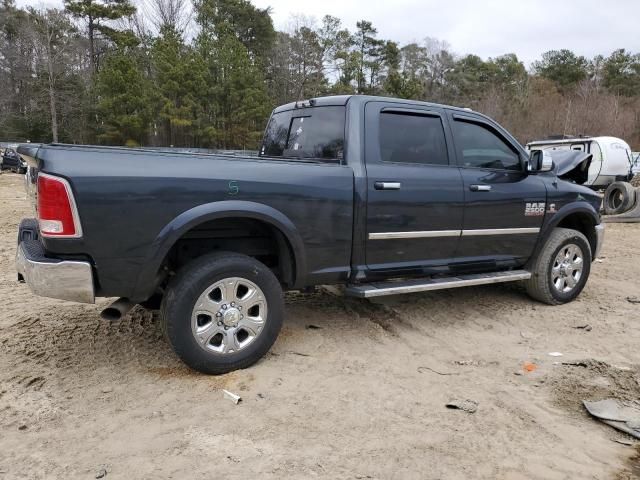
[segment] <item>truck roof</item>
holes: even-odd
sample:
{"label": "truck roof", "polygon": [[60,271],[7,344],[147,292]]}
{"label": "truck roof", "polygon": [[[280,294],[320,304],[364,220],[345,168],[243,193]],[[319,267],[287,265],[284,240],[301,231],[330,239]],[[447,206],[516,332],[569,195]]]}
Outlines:
{"label": "truck roof", "polygon": [[[350,102],[365,103],[371,101],[391,101],[395,103],[400,103],[410,105],[425,106],[437,108],[444,108],[456,110],[463,112],[468,112],[472,109],[416,100],[403,99],[390,97],[363,95],[338,95],[334,96],[329,96],[317,97],[290,103],[277,107],[273,113],[311,106],[343,106]],[[477,114],[484,115],[477,112],[473,112]]]}

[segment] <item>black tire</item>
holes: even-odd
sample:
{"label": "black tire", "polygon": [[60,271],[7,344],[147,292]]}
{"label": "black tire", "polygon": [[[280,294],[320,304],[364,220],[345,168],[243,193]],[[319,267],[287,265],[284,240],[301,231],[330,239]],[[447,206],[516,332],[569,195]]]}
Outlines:
{"label": "black tire", "polygon": [[610,215],[620,214],[626,212],[634,206],[636,198],[635,188],[629,182],[614,182],[608,186],[605,192],[603,200],[603,206],[605,214]]}
{"label": "black tire", "polygon": [[[284,305],[282,288],[278,280],[270,269],[255,259],[244,255],[231,252],[219,252],[200,257],[185,265],[169,283],[161,305],[161,322],[164,333],[176,354],[191,368],[206,374],[221,374],[248,367],[256,362],[266,354],[275,341],[281,328],[284,314]],[[192,330],[192,314],[197,300],[208,288],[221,280],[232,277],[237,277],[251,281],[262,290],[267,307],[267,313],[264,325],[253,341],[245,347],[233,352],[221,354],[209,351],[199,344]]]}
{"label": "black tire", "polygon": [[[528,293],[533,299],[551,305],[560,305],[574,300],[582,291],[589,277],[592,255],[590,244],[583,234],[575,230],[563,228],[554,229],[532,264],[532,277],[524,283]],[[561,251],[571,245],[575,245],[581,250],[583,259],[581,275],[570,291],[561,291],[553,284],[552,271],[557,257]]]}

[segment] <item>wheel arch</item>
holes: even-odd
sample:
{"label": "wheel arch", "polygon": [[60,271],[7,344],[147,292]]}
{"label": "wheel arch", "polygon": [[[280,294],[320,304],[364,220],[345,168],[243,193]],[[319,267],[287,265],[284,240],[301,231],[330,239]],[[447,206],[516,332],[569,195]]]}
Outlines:
{"label": "wheel arch", "polygon": [[162,267],[170,251],[187,233],[201,225],[217,220],[240,219],[248,219],[257,221],[267,226],[280,235],[290,254],[293,269],[292,273],[293,279],[291,287],[294,287],[304,279],[306,270],[304,246],[301,236],[294,224],[286,215],[272,207],[255,202],[230,200],[200,205],[184,212],[177,216],[162,229],[153,242],[143,268],[136,283],[134,298],[143,300],[151,296],[159,282]]}
{"label": "wheel arch", "polygon": [[553,215],[550,220],[546,222],[541,231],[540,237],[536,246],[532,259],[535,259],[542,249],[547,241],[553,230],[558,227],[572,229],[580,232],[585,235],[591,248],[592,259],[596,251],[597,243],[597,235],[595,226],[600,224],[600,217],[597,211],[588,203],[566,205]]}

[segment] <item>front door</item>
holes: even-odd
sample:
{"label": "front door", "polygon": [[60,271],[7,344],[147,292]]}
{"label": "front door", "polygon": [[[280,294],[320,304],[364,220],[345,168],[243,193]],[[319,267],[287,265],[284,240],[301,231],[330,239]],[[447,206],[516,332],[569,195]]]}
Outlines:
{"label": "front door", "polygon": [[490,122],[470,115],[450,114],[458,164],[463,178],[465,201],[463,230],[458,249],[459,260],[468,263],[490,263],[492,268],[523,263],[533,252],[546,210],[552,206],[546,206],[546,188],[544,182],[535,175],[528,174],[525,170],[525,152],[514,143],[502,129]]}
{"label": "front door", "polygon": [[399,270],[420,267],[426,272],[431,267],[447,266],[455,254],[462,226],[464,196],[461,176],[452,159],[453,151],[445,133],[444,111],[436,108],[408,106],[389,102],[369,102],[365,109],[365,147],[367,179],[367,222],[366,259],[368,267],[373,270]]}

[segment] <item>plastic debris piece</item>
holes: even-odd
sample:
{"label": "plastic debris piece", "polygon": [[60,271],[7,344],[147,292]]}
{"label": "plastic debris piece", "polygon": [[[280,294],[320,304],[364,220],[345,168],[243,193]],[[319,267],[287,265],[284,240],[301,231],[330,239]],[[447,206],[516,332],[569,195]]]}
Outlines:
{"label": "plastic debris piece", "polygon": [[559,352],[551,352],[547,355],[554,357],[558,357],[563,356],[563,354]]}
{"label": "plastic debris piece", "polygon": [[523,365],[523,369],[527,372],[533,372],[537,369],[537,365],[533,363],[527,362],[526,361]]}
{"label": "plastic debris piece", "polygon": [[626,405],[615,399],[606,399],[604,400],[592,402],[583,400],[583,404],[589,413],[603,422],[640,440],[640,407]]}
{"label": "plastic debris piece", "polygon": [[224,397],[230,400],[236,404],[237,404],[242,400],[240,396],[233,393],[227,390],[223,389]]}

